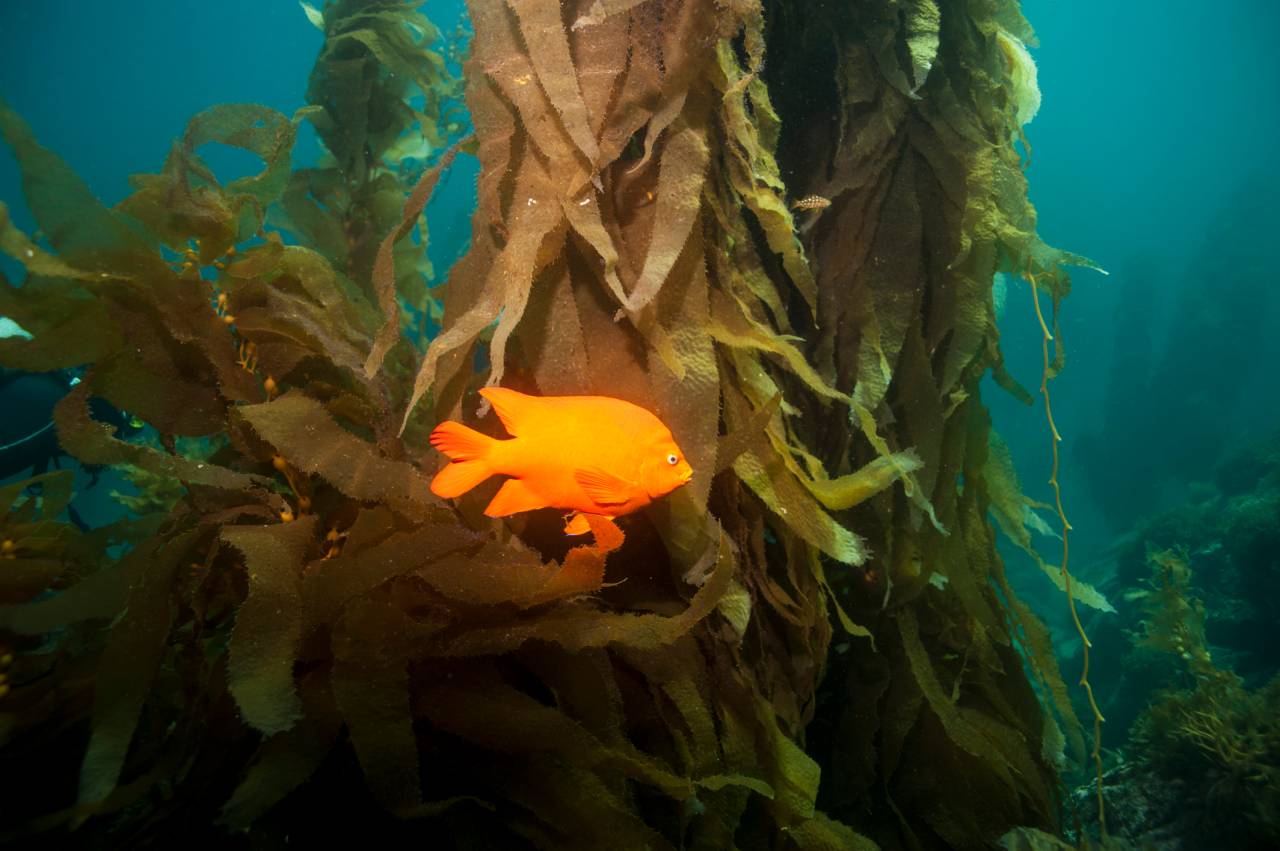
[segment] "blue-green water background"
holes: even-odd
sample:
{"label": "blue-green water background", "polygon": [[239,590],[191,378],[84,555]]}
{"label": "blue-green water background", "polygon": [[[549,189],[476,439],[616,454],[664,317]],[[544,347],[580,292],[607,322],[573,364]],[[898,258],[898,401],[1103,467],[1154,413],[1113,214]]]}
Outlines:
{"label": "blue-green water background", "polygon": [[[1134,515],[1184,499],[1188,483],[1207,476],[1222,450],[1280,427],[1280,395],[1274,373],[1280,354],[1280,297],[1273,295],[1271,255],[1280,228],[1276,208],[1280,143],[1279,3],[1269,0],[1206,4],[1189,0],[1029,0],[1023,6],[1041,41],[1033,50],[1045,101],[1027,130],[1034,154],[1028,175],[1046,241],[1090,257],[1113,274],[1079,270],[1061,320],[1068,368],[1052,387],[1063,444],[1062,487],[1075,531],[1072,560],[1078,573],[1097,583],[1106,580],[1108,550]],[[304,103],[307,75],[322,39],[294,0],[133,0],[126,4],[73,0],[11,1],[0,5],[0,94],[30,122],[40,140],[64,157],[108,204],[126,196],[128,174],[157,170],[190,115],[215,103],[253,101],[291,113]],[[1048,438],[1041,407],[1024,408],[991,385],[983,387],[997,427],[1009,443],[1028,494],[1048,501]],[[466,245],[475,165],[462,165],[446,180],[429,210],[433,258],[441,268]],[[1025,284],[1011,283],[1000,322],[1010,369],[1030,390],[1039,384],[1040,335]],[[1074,652],[1061,598],[1020,553],[1005,553],[1017,585],[1055,629],[1066,656]],[[33,227],[8,150],[0,152],[0,193],[20,227]],[[424,6],[443,31],[452,33],[462,19],[461,3],[451,0]],[[107,487],[81,500],[86,515],[104,511]],[[305,125],[297,157],[309,160],[319,149]],[[253,164],[229,157],[214,164],[248,171]],[[1099,493],[1126,494],[1121,503],[1097,498]]]}

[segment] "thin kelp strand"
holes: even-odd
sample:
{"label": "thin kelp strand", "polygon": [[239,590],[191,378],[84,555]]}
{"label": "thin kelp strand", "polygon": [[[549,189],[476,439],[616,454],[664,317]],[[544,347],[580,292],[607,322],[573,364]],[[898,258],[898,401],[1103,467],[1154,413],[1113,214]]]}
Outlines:
{"label": "thin kelp strand", "polygon": [[1059,444],[1062,440],[1054,419],[1048,385],[1053,367],[1049,349],[1053,338],[1045,321],[1039,300],[1035,275],[1028,274],[1035,311],[1042,333],[1043,370],[1040,390],[1045,404],[1046,420],[1050,429],[1052,464],[1049,482],[1055,494],[1055,504],[1062,527],[1062,553],[1061,572],[1071,617],[1082,642],[1082,671],[1079,683],[1085,690],[1093,716],[1094,740],[1091,756],[1096,768],[1096,793],[1099,810],[1099,824],[1102,834],[1106,836],[1105,805],[1103,791],[1103,768],[1101,756],[1101,725],[1105,720],[1097,704],[1089,678],[1091,644],[1077,612],[1071,589],[1071,575],[1068,569],[1070,526],[1065,513],[1058,476],[1059,466]]}

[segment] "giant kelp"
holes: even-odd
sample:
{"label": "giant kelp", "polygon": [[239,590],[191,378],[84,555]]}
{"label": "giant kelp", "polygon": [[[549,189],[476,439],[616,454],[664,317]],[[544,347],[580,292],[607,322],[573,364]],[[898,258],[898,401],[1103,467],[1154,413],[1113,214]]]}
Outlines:
{"label": "giant kelp", "polygon": [[[840,386],[854,386],[858,430],[834,412],[815,409],[805,426],[836,473],[885,450],[912,446],[925,464],[903,490],[886,492],[855,511],[849,523],[867,536],[874,552],[861,610],[879,608],[877,646],[905,661],[896,665],[844,657],[827,681],[828,699],[845,705],[832,736],[831,812],[857,824],[857,811],[891,809],[900,819],[883,822],[876,836],[888,843],[931,841],[954,845],[1015,813],[1030,823],[1051,813],[1053,792],[1039,767],[1064,741],[1051,722],[1031,709],[1013,646],[1020,647],[1076,754],[1081,754],[1080,734],[1041,626],[1009,592],[985,517],[989,507],[1018,540],[1027,506],[1008,473],[976,390],[976,378],[989,368],[1001,385],[1028,403],[1032,397],[1004,372],[993,314],[991,278],[998,271],[1021,276],[1052,296],[1053,314],[1070,285],[1061,265],[1081,260],[1045,246],[1037,237],[1017,142],[1039,99],[1024,45],[1033,35],[1013,3],[851,3],[820,18],[786,2],[768,4],[771,89],[801,93],[781,103],[780,163],[797,195],[813,193],[832,201],[803,236],[821,293],[810,358]],[[928,767],[950,759],[965,783],[950,784]],[[1061,366],[1061,337],[1057,342],[1045,376]],[[884,761],[847,757],[877,747]],[[917,617],[893,616],[896,608],[923,610]]]}
{"label": "giant kelp", "polygon": [[[1038,243],[1014,144],[1030,100],[1021,17],[1005,4],[859,3],[825,22],[797,3],[475,1],[466,94],[481,171],[470,249],[448,276],[441,328],[412,370],[401,305],[422,303],[422,239],[409,238],[452,150],[410,188],[397,158],[407,134],[439,148],[450,85],[427,51],[426,24],[405,4],[344,0],[320,10],[326,38],[305,111],[291,119],[259,107],[223,106],[197,116],[163,169],[116,209],[107,209],[6,109],[0,117],[51,250],[25,256],[27,281],[0,289],[0,308],[34,335],[0,344],[0,360],[23,368],[88,367],[57,413],[60,439],[76,457],[182,483],[178,501],[115,534],[131,546],[54,564],[0,615],[28,670],[51,672],[6,704],[11,772],[53,753],[79,784],[28,830],[84,821],[113,836],[173,836],[177,815],[316,834],[367,808],[363,798],[297,823],[296,801],[350,801],[352,763],[387,818],[367,828],[410,835],[419,818],[450,826],[459,843],[553,847],[873,847],[973,846],[1019,825],[1056,824],[1053,760],[1063,736],[1024,672],[1020,649],[1074,742],[1080,739],[1042,628],[1010,592],[991,542],[988,420],[975,388],[999,359],[989,291],[997,267],[1033,276],[1063,296],[1062,257]],[[443,505],[429,493],[420,427],[449,416],[490,427],[473,391],[487,382],[543,393],[607,393],[649,406],[669,424],[697,472],[692,483],[642,517],[592,521],[592,542],[565,549],[558,521],[484,519],[484,492]],[[198,156],[207,141],[243,146],[265,160],[262,174],[222,185]],[[94,395],[126,408],[155,428],[154,444],[122,441],[90,417]],[[333,161],[317,170],[287,169],[298,120],[314,121]],[[794,166],[797,132],[810,139],[826,179]],[[826,211],[792,211],[789,186],[831,197]],[[177,438],[213,435],[217,441],[194,457]],[[834,72],[820,87],[796,88],[793,76]],[[835,634],[835,675],[820,692]],[[63,712],[38,712],[69,692]],[[841,117],[826,127],[809,110]]]}

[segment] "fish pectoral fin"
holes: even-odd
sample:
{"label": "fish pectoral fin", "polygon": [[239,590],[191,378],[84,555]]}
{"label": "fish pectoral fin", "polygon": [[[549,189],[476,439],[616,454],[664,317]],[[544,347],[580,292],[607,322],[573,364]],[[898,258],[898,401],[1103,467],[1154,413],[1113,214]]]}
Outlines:
{"label": "fish pectoral fin", "polygon": [[597,467],[575,469],[573,476],[576,482],[597,505],[620,505],[626,503],[636,489],[637,485]]}
{"label": "fish pectoral fin", "polygon": [[509,515],[548,507],[546,500],[529,488],[523,480],[513,478],[506,481],[485,509],[485,514],[490,517],[504,517]]}

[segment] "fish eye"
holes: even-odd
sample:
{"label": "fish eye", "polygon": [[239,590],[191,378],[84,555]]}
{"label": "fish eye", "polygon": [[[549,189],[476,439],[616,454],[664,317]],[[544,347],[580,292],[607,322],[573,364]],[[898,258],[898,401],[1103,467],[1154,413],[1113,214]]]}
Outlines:
{"label": "fish eye", "polygon": [[666,461],[669,465],[674,466],[678,463],[679,459],[677,455],[673,453],[667,455]]}

